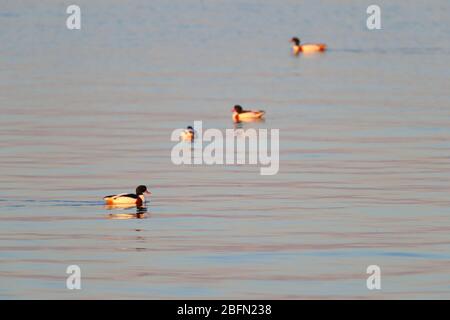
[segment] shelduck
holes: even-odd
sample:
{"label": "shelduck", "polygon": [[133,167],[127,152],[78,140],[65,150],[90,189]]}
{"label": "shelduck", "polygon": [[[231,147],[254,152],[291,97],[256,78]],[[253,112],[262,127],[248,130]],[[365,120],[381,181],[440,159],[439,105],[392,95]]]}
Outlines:
{"label": "shelduck", "polygon": [[239,105],[235,105],[232,109],[232,118],[234,122],[248,122],[261,120],[264,116],[265,115],[265,111],[259,110],[243,110],[243,108]]}
{"label": "shelduck", "polygon": [[183,141],[193,141],[195,137],[195,132],[192,126],[188,126],[186,129],[181,132],[180,137]]}
{"label": "shelduck", "polygon": [[292,44],[293,42],[292,51],[294,55],[298,55],[301,53],[305,53],[324,52],[327,48],[326,44],[321,43],[315,44],[301,44],[300,38],[294,37],[291,40]]}
{"label": "shelduck", "polygon": [[146,201],[144,194],[151,194],[147,189],[146,185],[141,185],[136,188],[136,194],[129,194],[125,193],[114,195],[105,196],[103,199],[107,205],[125,205],[129,204],[131,205],[142,206]]}

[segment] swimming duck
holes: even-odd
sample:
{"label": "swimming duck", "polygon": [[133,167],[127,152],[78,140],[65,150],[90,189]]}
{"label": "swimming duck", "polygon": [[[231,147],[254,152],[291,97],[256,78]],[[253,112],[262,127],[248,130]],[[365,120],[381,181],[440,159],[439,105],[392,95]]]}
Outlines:
{"label": "swimming duck", "polygon": [[243,110],[243,108],[239,105],[235,105],[231,111],[233,112],[232,117],[233,121],[236,122],[242,122],[240,121],[246,122],[260,120],[264,117],[265,113],[265,111],[259,110]]}
{"label": "swimming duck", "polygon": [[195,132],[192,126],[188,126],[187,128],[180,133],[180,138],[184,141],[193,141],[195,136]]}
{"label": "swimming duck", "polygon": [[144,194],[151,194],[148,190],[147,192],[147,187],[143,185],[141,185],[136,188],[136,194],[128,194],[124,193],[120,194],[107,196],[103,198],[106,204],[110,205],[123,204],[134,204],[137,206],[141,206],[145,203],[145,199]]}
{"label": "swimming duck", "polygon": [[315,44],[301,44],[300,38],[294,37],[290,40],[293,44],[292,49],[294,55],[299,55],[301,52],[304,53],[322,52],[326,50],[326,44],[321,43]]}

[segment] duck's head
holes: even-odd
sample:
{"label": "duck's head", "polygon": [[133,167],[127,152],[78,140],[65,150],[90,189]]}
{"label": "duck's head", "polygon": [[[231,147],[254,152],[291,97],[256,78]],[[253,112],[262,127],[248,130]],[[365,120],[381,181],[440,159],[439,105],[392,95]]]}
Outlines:
{"label": "duck's head", "polygon": [[148,194],[152,194],[146,189],[148,188],[144,185],[141,185],[136,188],[136,195],[141,196],[139,195]]}
{"label": "duck's head", "polygon": [[299,38],[295,37],[293,37],[290,42],[294,43],[296,46],[299,46],[301,42]]}
{"label": "duck's head", "polygon": [[192,126],[188,126],[187,129],[187,130],[192,131],[194,130]]}
{"label": "duck's head", "polygon": [[232,110],[234,112],[239,113],[237,114],[242,113],[243,109],[240,105],[235,105]]}

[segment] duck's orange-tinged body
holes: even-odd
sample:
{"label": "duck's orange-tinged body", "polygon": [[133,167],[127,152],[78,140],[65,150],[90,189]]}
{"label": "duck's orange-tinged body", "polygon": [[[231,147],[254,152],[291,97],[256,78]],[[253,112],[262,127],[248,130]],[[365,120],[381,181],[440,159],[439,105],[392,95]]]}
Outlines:
{"label": "duck's orange-tinged body", "polygon": [[194,140],[195,136],[195,132],[193,128],[189,126],[189,127],[181,132],[180,136],[181,140],[186,141],[192,142]]}
{"label": "duck's orange-tinged body", "polygon": [[104,198],[105,204],[110,205],[132,205],[141,206],[145,203],[145,199],[144,194],[151,194],[147,190],[146,186],[141,185],[136,188],[136,194],[127,194],[125,193],[114,195],[105,196]]}
{"label": "duck's orange-tinged body", "polygon": [[265,114],[265,111],[259,110],[243,110],[241,106],[237,105],[232,109],[233,115],[232,113],[232,118],[234,122],[247,122],[262,120]]}
{"label": "duck's orange-tinged body", "polygon": [[327,47],[326,44],[303,44],[305,45],[294,46],[293,48],[294,54],[299,55],[297,54],[304,53],[308,53],[323,52],[325,51]]}
{"label": "duck's orange-tinged body", "polygon": [[120,195],[116,195],[108,196],[104,197],[105,203],[105,204],[110,205],[135,205],[140,206],[144,203],[145,199],[141,199],[143,198],[143,196],[133,197],[136,195],[132,194],[118,194]]}
{"label": "duck's orange-tinged body", "polygon": [[294,55],[300,55],[298,54],[303,53],[307,54],[310,53],[323,52],[327,49],[327,45],[323,43],[319,43],[301,44],[301,42],[299,38],[294,37],[291,39],[291,43],[293,43],[292,50]]}

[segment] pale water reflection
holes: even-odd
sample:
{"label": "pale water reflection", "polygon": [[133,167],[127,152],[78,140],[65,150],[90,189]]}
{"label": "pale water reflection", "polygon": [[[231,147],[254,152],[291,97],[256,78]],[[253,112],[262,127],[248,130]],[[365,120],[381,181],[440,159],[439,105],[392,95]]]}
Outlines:
{"label": "pale water reflection", "polygon": [[127,205],[121,204],[123,205],[118,204],[114,205],[105,205],[105,209],[113,211],[113,212],[108,214],[108,219],[118,220],[135,219],[143,219],[149,217],[148,210],[146,206]]}
{"label": "pale water reflection", "polygon": [[[63,299],[162,298],[450,298],[450,80],[448,69],[450,62],[450,3],[446,1],[377,1],[383,11],[383,29],[372,33],[365,28],[367,1],[268,1],[246,0],[220,1],[180,0],[162,1],[77,0],[84,14],[81,32],[68,31],[65,27],[65,2],[45,0],[37,2],[5,1],[0,11],[0,298]],[[230,108],[235,104],[266,111],[266,121],[242,126],[280,130],[280,171],[275,176],[260,176],[258,166],[174,166],[170,159],[172,131],[202,119],[205,128],[233,129]],[[132,190],[142,183],[153,193],[141,220],[135,207],[108,210],[101,199],[106,195]],[[327,43],[331,50],[319,56],[291,57],[289,39],[294,36]],[[382,291],[366,290],[366,267],[375,264],[382,270]],[[66,290],[66,267],[73,264],[81,266],[82,290]]]}

